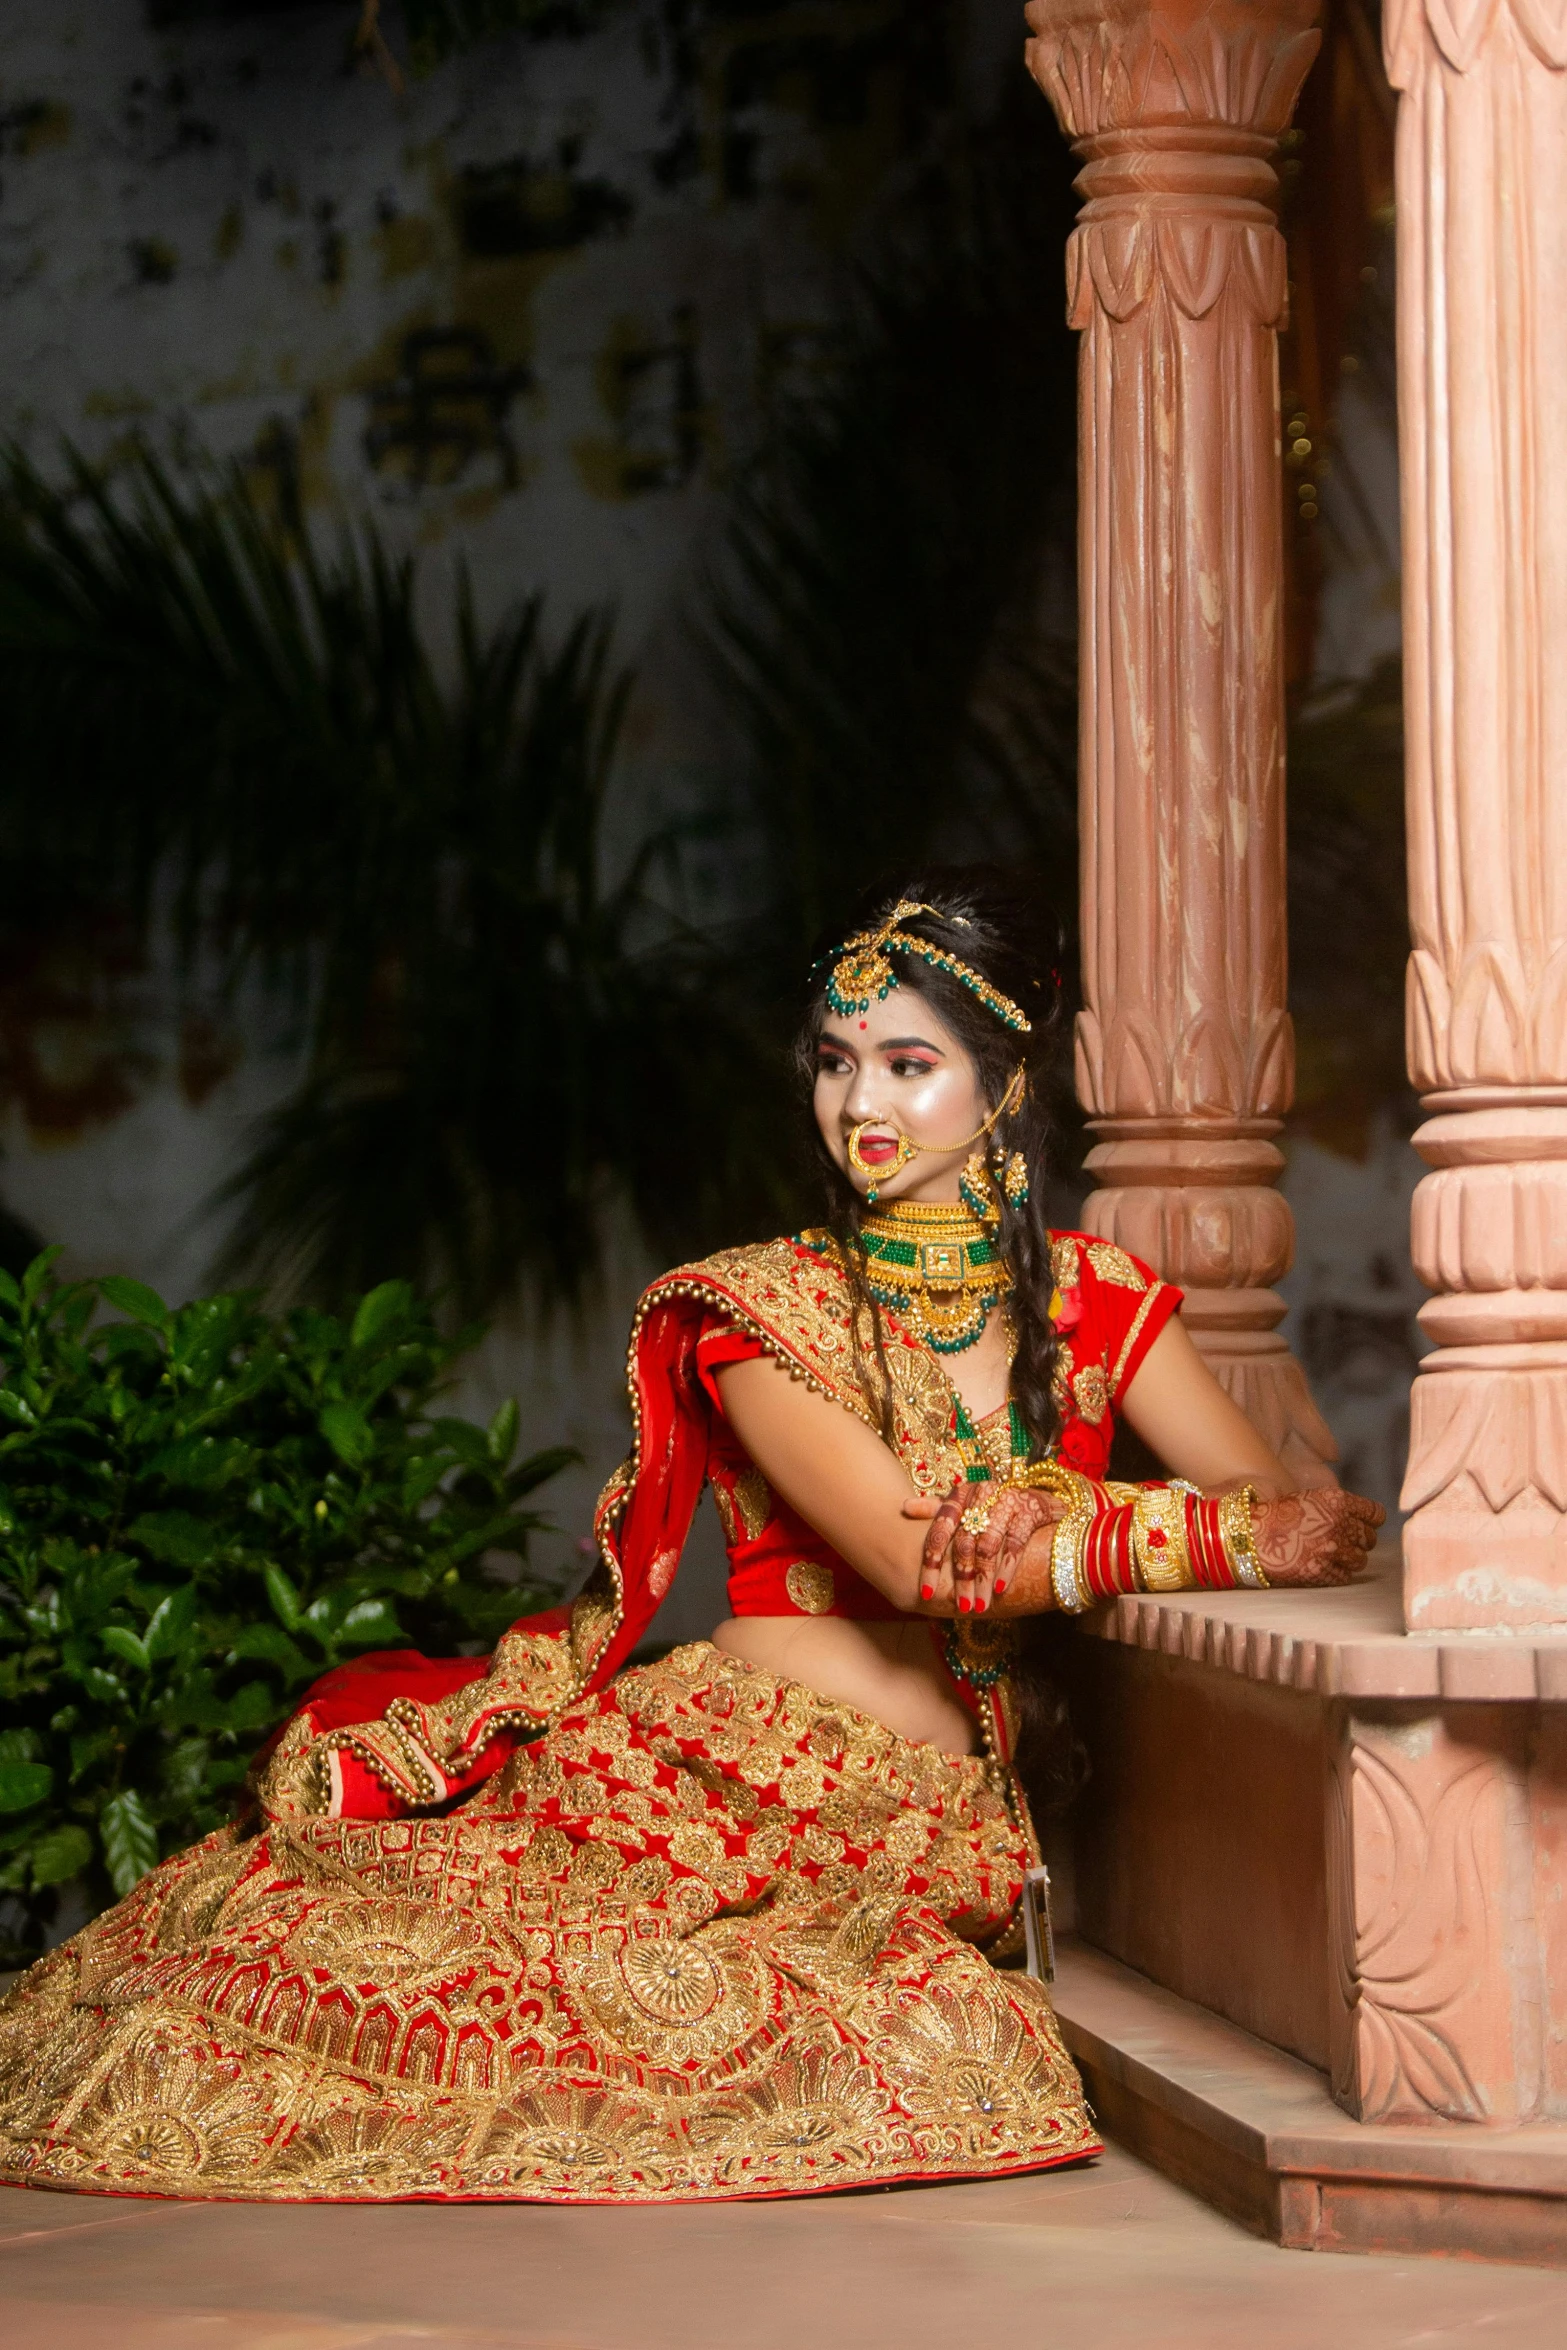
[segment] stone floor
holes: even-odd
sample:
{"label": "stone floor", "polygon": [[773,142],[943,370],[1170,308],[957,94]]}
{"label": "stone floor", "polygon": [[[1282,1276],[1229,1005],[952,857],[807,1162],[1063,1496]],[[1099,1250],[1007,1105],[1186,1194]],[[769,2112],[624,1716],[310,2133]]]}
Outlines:
{"label": "stone floor", "polygon": [[400,2350],[787,2350],[1005,2350],[1049,2343],[1100,2350],[1355,2350],[1557,2349],[1567,2338],[1567,2278],[1561,2271],[1287,2252],[1254,2240],[1118,2149],[1092,2167],[1035,2178],[785,2203],[610,2211],[512,2207],[281,2207],[100,2200],[0,2189],[0,2343],[10,2350]]}

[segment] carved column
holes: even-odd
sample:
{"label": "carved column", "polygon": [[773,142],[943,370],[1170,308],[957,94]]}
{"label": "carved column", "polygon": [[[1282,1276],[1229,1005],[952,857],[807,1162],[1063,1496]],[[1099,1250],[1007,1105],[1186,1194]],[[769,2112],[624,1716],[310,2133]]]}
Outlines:
{"label": "carved column", "polygon": [[1186,1287],[1186,1324],[1221,1379],[1304,1483],[1331,1482],[1332,1439],[1276,1326],[1286,1308],[1271,1286],[1293,1259],[1293,1218],[1274,1185],[1284,1162],[1274,1142],[1293,1091],[1293,1040],[1285,1005],[1282,565],[1277,333],[1286,309],[1286,265],[1271,158],[1318,45],[1313,0],[1030,0],[1028,62],[1084,163],[1077,184],[1087,201],[1068,249],[1069,318],[1083,333],[1080,358],[1081,880],[1085,1006],[1077,1037],[1078,1090],[1098,1140],[1087,1162],[1099,1182],[1084,1219]]}
{"label": "carved column", "polygon": [[1406,1505],[1406,1613],[1410,1628],[1567,1625],[1567,762],[1567,14],[1542,0],[1389,0],[1383,30],[1389,76],[1398,91],[1398,307],[1411,955],[1408,991],[1408,1066],[1431,1116],[1414,1139],[1431,1167],[1413,1207],[1414,1263],[1435,1295],[1419,1317],[1437,1346],[1415,1381]]}

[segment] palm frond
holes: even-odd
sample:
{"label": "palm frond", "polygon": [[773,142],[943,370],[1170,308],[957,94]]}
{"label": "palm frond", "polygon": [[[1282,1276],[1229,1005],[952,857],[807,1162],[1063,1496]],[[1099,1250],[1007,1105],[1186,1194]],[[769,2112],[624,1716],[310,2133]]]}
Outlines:
{"label": "palm frond", "polygon": [[293,991],[306,1023],[307,1071],[222,1197],[232,1220],[223,1273],[264,1272],[279,1289],[335,1298],[397,1274],[439,1287],[464,1314],[520,1292],[541,1309],[580,1303],[595,1277],[606,1205],[618,1192],[658,1243],[734,1212],[739,1193],[776,1190],[756,1114],[734,1111],[764,1059],[738,1031],[704,944],[670,918],[652,885],[677,833],[654,827],[615,846],[626,877],[607,880],[603,821],[630,683],[614,656],[611,615],[590,610],[553,636],[539,597],[487,630],[458,579],[453,676],[442,677],[417,620],[418,575],[364,527],[325,556],[262,513],[240,475],[179,486],[148,456],[110,487],[73,459],[61,488],[13,454],[0,547],[1,830],[17,856],[121,902],[144,929],[171,877],[179,938],[236,986],[246,973]]}

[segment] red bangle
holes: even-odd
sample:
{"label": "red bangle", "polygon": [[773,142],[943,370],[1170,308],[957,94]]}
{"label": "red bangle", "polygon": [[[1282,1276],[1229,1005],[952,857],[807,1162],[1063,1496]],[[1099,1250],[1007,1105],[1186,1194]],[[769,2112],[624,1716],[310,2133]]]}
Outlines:
{"label": "red bangle", "polygon": [[1122,1504],[1100,1510],[1088,1529],[1083,1552],[1083,1578],[1091,1598],[1099,1601],[1137,1591],[1133,1562],[1132,1541],[1133,1507]]}
{"label": "red bangle", "polygon": [[1196,1585],[1210,1589],[1237,1589],[1237,1579],[1223,1540],[1219,1501],[1188,1496],[1187,1508],[1188,1552]]}

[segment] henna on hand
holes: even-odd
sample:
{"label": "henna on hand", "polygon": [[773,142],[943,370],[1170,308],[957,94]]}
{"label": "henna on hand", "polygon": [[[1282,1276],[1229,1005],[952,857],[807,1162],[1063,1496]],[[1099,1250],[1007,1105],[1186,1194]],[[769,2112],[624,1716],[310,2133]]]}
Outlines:
{"label": "henna on hand", "polygon": [[[957,1483],[938,1508],[926,1536],[919,1598],[935,1612],[985,1612],[1004,1590],[1031,1535],[1060,1517],[1064,1505],[1052,1494],[1027,1489],[999,1488],[988,1480]],[[965,1510],[976,1504],[988,1510],[986,1525],[978,1532],[961,1524]]]}
{"label": "henna on hand", "polygon": [[1334,1488],[1321,1488],[1256,1504],[1253,1515],[1253,1538],[1269,1585],[1294,1587],[1342,1585],[1362,1573],[1386,1513],[1381,1506],[1363,1497]]}
{"label": "henna on hand", "polygon": [[1065,1504],[1058,1495],[1035,1489],[1010,1489],[1002,1495],[984,1530],[974,1539],[975,1557],[979,1567],[994,1567],[994,1590],[998,1596],[1005,1588],[1018,1559],[1031,1536],[1045,1526],[1053,1526],[1065,1512]]}
{"label": "henna on hand", "polygon": [[[953,1487],[936,1508],[928,1528],[924,1546],[923,1564],[927,1577],[942,1565],[972,1488],[960,1481]],[[905,1505],[906,1514],[910,1505]]]}

